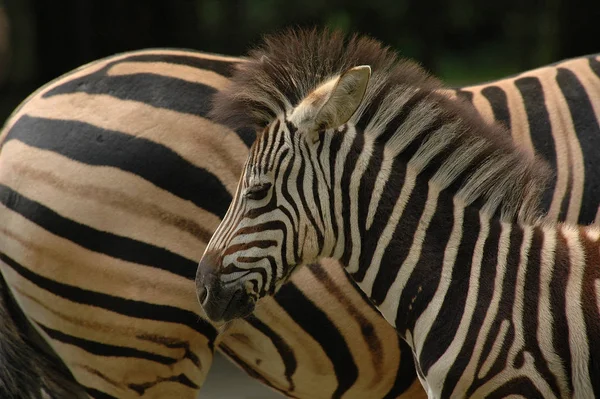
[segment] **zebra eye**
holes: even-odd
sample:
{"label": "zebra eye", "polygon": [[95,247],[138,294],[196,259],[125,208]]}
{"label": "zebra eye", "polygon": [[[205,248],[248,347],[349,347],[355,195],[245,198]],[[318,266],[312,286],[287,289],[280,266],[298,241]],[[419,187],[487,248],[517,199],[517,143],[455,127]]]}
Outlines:
{"label": "zebra eye", "polygon": [[245,197],[252,200],[261,200],[265,198],[268,194],[269,190],[272,186],[271,183],[262,183],[248,188],[245,194]]}

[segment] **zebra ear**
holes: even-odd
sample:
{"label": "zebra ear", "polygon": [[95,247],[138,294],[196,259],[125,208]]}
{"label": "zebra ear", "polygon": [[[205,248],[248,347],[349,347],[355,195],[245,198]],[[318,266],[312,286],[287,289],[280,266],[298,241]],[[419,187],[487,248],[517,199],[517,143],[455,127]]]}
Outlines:
{"label": "zebra ear", "polygon": [[316,115],[315,122],[317,126],[325,129],[336,128],[346,123],[354,114],[360,105],[364,97],[371,74],[371,70],[370,66],[359,66],[350,69],[342,74],[337,80],[330,94]]}
{"label": "zebra ear", "polygon": [[306,97],[297,107],[294,114],[298,126],[313,131],[336,128],[346,123],[356,111],[363,100],[371,73],[371,67],[366,65],[351,68],[337,77],[321,85]]}

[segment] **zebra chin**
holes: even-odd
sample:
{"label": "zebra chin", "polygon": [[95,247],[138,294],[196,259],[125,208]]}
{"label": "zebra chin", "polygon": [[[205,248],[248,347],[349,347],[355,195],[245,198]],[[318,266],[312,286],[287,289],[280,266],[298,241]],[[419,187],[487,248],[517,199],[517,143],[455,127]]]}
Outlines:
{"label": "zebra chin", "polygon": [[241,281],[224,285],[215,271],[214,264],[209,264],[207,257],[205,255],[199,264],[196,276],[196,289],[198,300],[207,316],[212,322],[217,323],[227,322],[235,319],[247,317],[254,312],[256,301],[256,297],[247,291],[246,286]]}

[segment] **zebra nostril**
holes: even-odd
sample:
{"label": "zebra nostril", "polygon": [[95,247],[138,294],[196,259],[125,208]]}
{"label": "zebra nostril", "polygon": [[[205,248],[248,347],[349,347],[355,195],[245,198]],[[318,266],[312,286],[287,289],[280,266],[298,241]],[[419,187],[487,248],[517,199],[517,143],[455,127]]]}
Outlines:
{"label": "zebra nostril", "polygon": [[201,305],[204,305],[208,297],[208,288],[204,286],[203,285],[202,290],[198,290],[201,292],[198,292],[198,299]]}
{"label": "zebra nostril", "polygon": [[218,259],[214,253],[207,252],[200,261],[197,269],[195,282],[196,286],[197,298],[200,304],[204,306],[208,300],[209,296],[210,296],[209,287],[213,287],[213,284],[217,278],[214,272],[217,268]]}
{"label": "zebra nostril", "polygon": [[209,293],[209,289],[207,285],[203,283],[197,283],[196,286],[197,299],[199,303],[201,306],[205,306],[206,303],[208,299]]}

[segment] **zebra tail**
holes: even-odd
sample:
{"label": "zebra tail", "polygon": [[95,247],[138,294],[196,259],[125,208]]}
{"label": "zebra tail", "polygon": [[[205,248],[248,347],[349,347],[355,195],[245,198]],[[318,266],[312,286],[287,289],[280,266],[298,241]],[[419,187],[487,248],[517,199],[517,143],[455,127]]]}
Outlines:
{"label": "zebra tail", "polygon": [[[37,339],[31,335],[36,330],[29,324],[28,332],[23,332],[23,328],[19,328],[22,322],[29,323],[12,296],[2,275],[0,273],[0,398],[9,399],[89,398],[81,385],[77,384],[64,364],[58,362],[46,353],[50,348],[36,331]],[[42,342],[48,348],[42,349],[37,341]]]}

